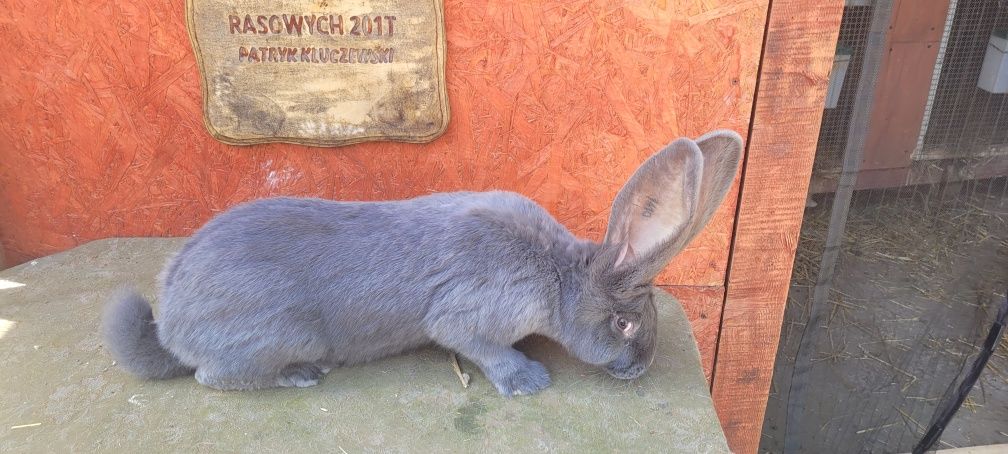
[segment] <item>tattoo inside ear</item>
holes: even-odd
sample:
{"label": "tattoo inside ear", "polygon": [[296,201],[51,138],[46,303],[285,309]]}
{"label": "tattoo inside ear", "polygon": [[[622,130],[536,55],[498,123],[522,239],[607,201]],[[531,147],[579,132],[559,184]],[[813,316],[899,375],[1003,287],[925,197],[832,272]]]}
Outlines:
{"label": "tattoo inside ear", "polygon": [[658,200],[651,195],[647,195],[642,214],[643,218],[651,218],[657,208]]}

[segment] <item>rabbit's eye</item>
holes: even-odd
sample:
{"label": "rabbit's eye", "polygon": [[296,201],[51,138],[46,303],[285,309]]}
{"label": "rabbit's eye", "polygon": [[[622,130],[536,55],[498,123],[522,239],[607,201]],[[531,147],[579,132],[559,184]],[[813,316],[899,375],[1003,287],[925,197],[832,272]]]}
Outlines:
{"label": "rabbit's eye", "polygon": [[628,316],[623,314],[614,314],[611,323],[612,329],[626,337],[632,337],[635,333],[638,327],[638,322],[635,321],[632,316]]}

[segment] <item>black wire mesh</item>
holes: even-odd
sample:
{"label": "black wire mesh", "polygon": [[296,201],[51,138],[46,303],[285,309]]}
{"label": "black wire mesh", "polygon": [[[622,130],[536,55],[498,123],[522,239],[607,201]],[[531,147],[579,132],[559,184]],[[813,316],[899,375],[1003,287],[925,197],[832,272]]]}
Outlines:
{"label": "black wire mesh", "polygon": [[845,8],[841,23],[838,41],[838,51],[850,53],[850,61],[835,108],[824,109],[814,166],[817,173],[828,173],[839,172],[848,134],[848,126],[853,112],[855,92],[859,82],[865,48],[867,32],[870,24],[872,8],[868,6],[855,6]]}
{"label": "black wire mesh", "polygon": [[[979,351],[1008,283],[1008,170],[991,173],[990,169],[1008,169],[1008,95],[987,93],[976,86],[990,33],[1007,25],[1008,7],[1005,0],[952,0],[954,14],[946,26],[946,42],[937,79],[929,94],[930,107],[908,184],[855,192],[845,208],[849,213],[840,226],[830,224],[835,193],[816,195],[817,206],[806,210],[794,268],[760,451],[784,453],[785,435],[795,452],[909,452],[934,421],[935,411]],[[1002,341],[974,388],[935,447],[942,448],[1008,443],[1008,342]],[[824,112],[813,176],[841,172],[873,7],[847,7],[838,44],[852,50],[852,59],[837,107]],[[833,274],[824,277],[819,270],[828,232],[839,228],[844,232]],[[828,285],[828,294],[815,309],[824,316],[809,325],[816,283]],[[794,362],[805,354],[812,367],[795,373]],[[799,404],[802,417],[786,428],[789,413]],[[801,380],[800,396],[790,394],[794,380]],[[802,352],[797,350],[803,336],[812,336]]]}
{"label": "black wire mesh", "polygon": [[1008,96],[1002,93],[990,93],[978,87],[978,80],[992,33],[1008,30],[1008,3],[1004,0],[957,0],[956,12],[949,34],[941,72],[941,77],[933,95],[933,103],[922,148],[916,158],[921,159],[931,159],[969,157],[988,154],[1008,154]]}

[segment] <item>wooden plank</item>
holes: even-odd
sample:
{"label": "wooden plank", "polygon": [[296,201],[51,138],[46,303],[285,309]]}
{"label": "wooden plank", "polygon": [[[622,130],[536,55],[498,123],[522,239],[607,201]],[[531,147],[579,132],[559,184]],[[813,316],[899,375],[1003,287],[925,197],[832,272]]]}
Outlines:
{"label": "wooden plank", "polygon": [[722,306],[724,301],[724,286],[705,287],[701,286],[660,286],[665,290],[672,294],[682,305],[691,324],[693,332],[701,357],[701,361],[707,380],[710,384],[720,324]]}
{"label": "wooden plank", "polygon": [[[916,159],[907,167],[884,169],[870,169],[859,172],[856,190],[891,188],[908,185],[936,184],[944,182],[957,182],[993,178],[1008,175],[1008,146],[990,146],[991,153],[980,153],[968,157],[936,159]],[[814,174],[809,191],[813,194],[836,191],[839,172]]]}
{"label": "wooden plank", "polygon": [[894,0],[893,9],[887,39],[888,43],[923,43],[941,40],[950,0],[930,0],[924,8],[919,0]]}
{"label": "wooden plank", "polygon": [[994,155],[963,158],[936,160],[915,161],[910,170],[907,184],[911,185],[959,182],[999,177],[1008,175],[1008,155]]}
{"label": "wooden plank", "polygon": [[969,447],[949,449],[935,451],[936,454],[995,454],[1008,452],[1008,444],[998,444],[996,445],[990,445]]}
{"label": "wooden plank", "polygon": [[763,58],[746,158],[719,343],[716,355],[712,393],[731,448],[735,453],[753,453],[757,451],[792,267],[823,110],[824,100],[843,8],[843,1],[779,0],[772,3],[767,24]]}
{"label": "wooden plank", "polygon": [[919,161],[939,159],[967,158],[984,157],[995,157],[1008,155],[1008,144],[974,144],[971,146],[962,146],[956,147],[940,146],[928,148],[919,152],[914,158],[915,161]]}
{"label": "wooden plank", "polygon": [[879,69],[868,135],[863,156],[862,170],[888,169],[909,167],[919,136],[941,38],[950,0],[934,0],[925,8],[916,0],[896,0],[893,4],[892,19],[887,37],[888,53]]}
{"label": "wooden plank", "polygon": [[[873,169],[861,170],[858,174],[858,178],[855,186],[855,190],[888,188],[902,186],[906,184],[910,168],[905,166],[900,168]],[[830,172],[816,172],[812,177],[809,190],[809,194],[831,193],[836,191],[841,172],[839,170]]]}

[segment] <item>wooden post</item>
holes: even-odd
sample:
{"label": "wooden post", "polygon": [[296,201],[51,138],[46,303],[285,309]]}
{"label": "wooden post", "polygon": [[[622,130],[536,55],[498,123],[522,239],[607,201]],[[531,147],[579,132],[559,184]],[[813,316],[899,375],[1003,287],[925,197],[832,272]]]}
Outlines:
{"label": "wooden post", "polygon": [[775,0],[771,5],[766,30],[763,55],[745,161],[720,334],[713,375],[712,394],[732,450],[737,453],[753,453],[757,451],[801,222],[843,7],[842,0]]}
{"label": "wooden post", "polygon": [[867,138],[857,188],[861,189],[895,187],[906,184],[921,128],[950,0],[931,0],[924,7],[919,1],[895,0],[886,40],[887,49],[878,73]]}

